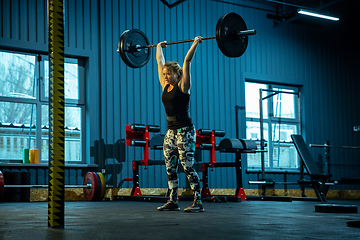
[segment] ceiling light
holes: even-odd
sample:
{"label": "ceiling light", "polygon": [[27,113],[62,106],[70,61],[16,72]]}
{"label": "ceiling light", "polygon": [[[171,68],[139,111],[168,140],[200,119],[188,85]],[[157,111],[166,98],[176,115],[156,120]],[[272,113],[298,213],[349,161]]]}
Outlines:
{"label": "ceiling light", "polygon": [[309,10],[303,9],[299,9],[296,11],[300,14],[301,14],[309,16],[321,18],[329,20],[338,21],[339,21],[339,18],[337,17],[331,16],[316,12]]}

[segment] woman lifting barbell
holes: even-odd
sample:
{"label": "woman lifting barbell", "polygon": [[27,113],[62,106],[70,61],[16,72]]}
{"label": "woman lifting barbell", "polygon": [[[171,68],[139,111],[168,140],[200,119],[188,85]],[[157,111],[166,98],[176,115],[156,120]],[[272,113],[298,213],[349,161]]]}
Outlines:
{"label": "woman lifting barbell", "polygon": [[156,60],[157,58],[159,79],[163,91],[162,98],[166,114],[167,122],[167,131],[164,140],[163,148],[168,180],[168,185],[170,192],[170,198],[168,202],[162,206],[156,208],[161,211],[167,210],[174,211],[180,210],[178,203],[178,184],[177,167],[179,158],[192,190],[194,191],[194,201],[183,211],[187,212],[203,212],[204,210],[201,200],[200,187],[198,174],[194,168],[194,159],[196,136],[195,128],[189,115],[189,107],[191,80],[190,75],[190,64],[199,43],[203,42],[202,37],[196,37],[186,55],[183,64],[183,68],[180,67],[179,63],[171,61],[165,63],[165,60],[162,48],[166,48],[166,42],[157,43]]}

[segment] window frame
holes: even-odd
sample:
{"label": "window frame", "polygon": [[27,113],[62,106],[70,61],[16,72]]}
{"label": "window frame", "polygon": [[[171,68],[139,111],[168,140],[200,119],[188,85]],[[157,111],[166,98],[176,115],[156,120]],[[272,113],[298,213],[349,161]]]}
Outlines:
{"label": "window frame", "polygon": [[[291,142],[282,142],[279,134],[279,140],[274,142],[273,137],[273,125],[276,124],[295,126],[295,130],[294,134],[301,132],[301,114],[300,101],[301,103],[299,87],[295,86],[254,81],[250,80],[245,82],[245,91],[246,89],[246,83],[250,83],[254,84],[265,85],[266,89],[259,90],[259,104],[258,117],[250,116],[252,117],[247,117],[247,111],[245,111],[246,127],[249,122],[258,123],[260,126],[260,137],[256,141],[259,146],[261,150],[265,149],[265,142],[267,141],[267,155],[268,166],[265,166],[265,153],[261,151],[261,163],[259,163],[259,166],[253,166],[249,167],[249,161],[247,169],[261,169],[262,164],[264,164],[265,169],[270,170],[284,171],[295,170],[300,170],[300,160],[296,153],[296,158],[295,163],[296,167],[279,167],[279,161],[275,167],[275,160],[273,156],[275,147],[275,143],[281,147],[281,145],[285,146],[291,144]],[[294,118],[291,118],[274,116],[274,105],[273,96],[280,94],[278,93],[291,94],[294,96],[294,107],[293,105]],[[266,109],[261,111],[260,112],[262,103],[266,99],[271,99],[266,105]],[[264,136],[263,130],[265,125],[267,125],[267,136]],[[265,112],[266,110],[267,116],[260,116]],[[268,92],[268,94],[264,98],[264,92]],[[260,101],[261,97],[260,96],[262,91],[262,100]],[[248,129],[246,129],[246,134],[248,134]],[[281,90],[286,89],[286,92]],[[279,90],[273,90],[275,89],[281,89]],[[289,92],[288,90],[292,91],[294,92]],[[266,139],[268,140],[261,140]]]}
{"label": "window frame", "polygon": [[[32,125],[36,125],[35,148],[39,150],[39,163],[48,163],[49,159],[45,160],[42,157],[42,130],[44,125],[42,122],[42,106],[49,105],[49,98],[45,96],[45,64],[44,62],[48,60],[48,55],[32,53],[29,52],[15,51],[0,49],[1,52],[4,52],[16,54],[31,55],[36,57],[35,64],[35,76],[36,80],[35,91],[35,97],[22,97],[0,96],[0,102],[33,104],[36,108],[36,121]],[[70,62],[77,62],[78,72],[78,99],[65,98],[65,107],[76,107],[80,109],[80,150],[80,160],[66,160],[66,163],[81,164],[86,164],[86,153],[85,144],[86,140],[85,111],[86,113],[85,104],[85,62],[82,58],[72,57],[65,57],[65,63]],[[22,158],[13,158],[9,159],[0,159],[0,163],[17,163],[22,162]]]}

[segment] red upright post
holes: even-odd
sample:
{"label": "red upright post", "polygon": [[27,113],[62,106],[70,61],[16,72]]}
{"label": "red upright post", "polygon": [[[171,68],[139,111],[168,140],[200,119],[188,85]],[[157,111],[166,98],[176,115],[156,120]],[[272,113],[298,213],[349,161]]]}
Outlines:
{"label": "red upright post", "polygon": [[216,149],[215,142],[215,132],[216,131],[212,130],[212,134],[210,138],[210,142],[212,146],[212,148],[210,154],[210,160],[209,167],[212,167],[213,169],[215,162],[215,147]]}
{"label": "red upright post", "polygon": [[146,126],[146,127],[143,137],[143,141],[144,139],[146,143],[144,147],[144,157],[142,161],[142,165],[147,166],[148,166],[149,158],[149,137],[150,139],[149,134],[149,126]]}

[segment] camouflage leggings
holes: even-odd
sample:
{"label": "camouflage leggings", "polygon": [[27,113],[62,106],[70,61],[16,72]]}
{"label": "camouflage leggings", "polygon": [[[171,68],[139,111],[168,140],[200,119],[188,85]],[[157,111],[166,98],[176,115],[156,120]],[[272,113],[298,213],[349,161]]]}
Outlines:
{"label": "camouflage leggings", "polygon": [[180,158],[180,161],[188,180],[191,188],[194,192],[194,198],[199,201],[201,197],[200,192],[199,178],[197,172],[193,167],[194,161],[195,145],[196,139],[196,135],[195,126],[190,127],[186,127],[175,130],[168,129],[164,139],[164,145],[163,145],[165,161],[168,179],[168,184],[170,192],[170,200],[177,201],[178,187],[178,176],[177,174],[178,158]]}

